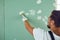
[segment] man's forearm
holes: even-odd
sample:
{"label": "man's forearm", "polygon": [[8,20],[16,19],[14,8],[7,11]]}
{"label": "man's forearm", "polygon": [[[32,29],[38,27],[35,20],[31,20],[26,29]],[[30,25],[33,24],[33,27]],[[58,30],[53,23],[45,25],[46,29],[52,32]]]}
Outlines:
{"label": "man's forearm", "polygon": [[25,26],[28,31],[33,35],[33,28],[28,21],[27,19],[26,21],[24,21]]}

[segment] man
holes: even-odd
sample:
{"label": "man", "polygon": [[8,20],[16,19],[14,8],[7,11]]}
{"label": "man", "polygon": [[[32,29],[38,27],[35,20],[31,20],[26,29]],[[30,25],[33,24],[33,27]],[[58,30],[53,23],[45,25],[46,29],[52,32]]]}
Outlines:
{"label": "man", "polygon": [[29,34],[33,35],[35,40],[60,40],[60,10],[53,10],[51,14],[48,19],[48,25],[47,26],[50,30],[51,31],[46,31],[40,28],[34,28],[29,24],[28,19],[24,16],[23,15],[23,19],[26,29],[31,33]]}

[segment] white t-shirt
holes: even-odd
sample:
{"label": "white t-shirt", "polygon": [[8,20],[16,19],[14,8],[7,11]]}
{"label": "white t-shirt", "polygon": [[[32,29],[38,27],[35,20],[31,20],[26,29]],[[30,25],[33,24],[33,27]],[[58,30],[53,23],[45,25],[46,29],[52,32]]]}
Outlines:
{"label": "white t-shirt", "polygon": [[[50,34],[48,33],[49,32],[39,28],[34,28],[33,31],[33,35],[35,40],[51,40]],[[60,40],[60,36],[57,36],[57,35],[53,33],[55,40]]]}

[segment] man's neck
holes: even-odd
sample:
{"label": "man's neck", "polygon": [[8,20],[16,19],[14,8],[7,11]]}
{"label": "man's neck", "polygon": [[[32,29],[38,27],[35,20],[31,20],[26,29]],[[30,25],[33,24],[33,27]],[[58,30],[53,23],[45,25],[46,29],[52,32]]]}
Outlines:
{"label": "man's neck", "polygon": [[52,31],[58,36],[60,36],[60,29],[56,29],[58,30]]}

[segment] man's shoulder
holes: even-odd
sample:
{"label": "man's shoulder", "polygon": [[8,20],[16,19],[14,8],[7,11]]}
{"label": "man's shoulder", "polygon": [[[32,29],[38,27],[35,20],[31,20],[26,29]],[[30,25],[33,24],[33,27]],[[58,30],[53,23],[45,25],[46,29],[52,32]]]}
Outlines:
{"label": "man's shoulder", "polygon": [[44,39],[48,37],[49,37],[48,31],[45,30],[40,28],[34,28],[33,33],[35,39],[43,39],[44,37]]}
{"label": "man's shoulder", "polygon": [[34,28],[33,30],[33,34],[45,34],[49,32],[45,30],[40,28]]}
{"label": "man's shoulder", "polygon": [[38,33],[38,31],[47,32],[47,31],[41,28],[34,28],[33,31],[37,31]]}

